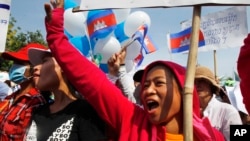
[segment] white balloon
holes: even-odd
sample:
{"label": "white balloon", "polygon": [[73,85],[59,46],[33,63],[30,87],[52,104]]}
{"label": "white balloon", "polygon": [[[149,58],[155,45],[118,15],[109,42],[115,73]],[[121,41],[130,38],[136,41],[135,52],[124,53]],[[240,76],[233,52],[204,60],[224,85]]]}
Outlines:
{"label": "white balloon", "polygon": [[131,43],[127,48],[126,59],[131,60],[132,58],[132,60],[136,58],[140,53],[141,47],[141,45],[137,40],[132,42],[131,44],[132,39],[131,41],[131,39],[128,39],[126,40],[121,43],[122,47],[129,44],[130,43]]}
{"label": "white balloon", "polygon": [[126,20],[127,17],[129,16],[131,9],[113,9],[112,11],[114,12],[116,19],[117,24],[118,24]]}
{"label": "white balloon", "polygon": [[151,24],[151,22],[150,18],[148,14],[142,11],[138,11],[131,13],[127,18],[125,21],[124,26],[124,31],[127,36],[130,37],[135,33],[139,26],[142,26],[140,25],[146,24],[148,27],[149,28]]}
{"label": "white balloon", "polygon": [[125,61],[125,65],[126,71],[127,73],[131,72],[134,68],[135,64],[133,60],[126,59]]}
{"label": "white balloon", "polygon": [[64,27],[67,32],[73,36],[84,36],[86,33],[85,28],[86,30],[86,17],[83,12],[74,12],[73,14],[72,9],[74,8],[69,8],[65,10],[64,15]]}
{"label": "white balloon", "polygon": [[102,56],[102,58],[101,63],[105,63],[106,64],[109,58],[115,53],[119,52],[121,48],[121,46],[119,42],[116,38],[112,36],[108,36],[108,37],[100,39],[99,38],[97,42],[96,42],[94,50],[94,54],[101,54]]}

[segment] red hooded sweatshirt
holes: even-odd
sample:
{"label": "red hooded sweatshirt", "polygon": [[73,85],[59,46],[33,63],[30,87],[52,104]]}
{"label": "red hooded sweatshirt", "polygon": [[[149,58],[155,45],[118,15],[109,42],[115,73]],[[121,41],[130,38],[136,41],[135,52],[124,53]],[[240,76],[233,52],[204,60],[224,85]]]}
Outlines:
{"label": "red hooded sweatshirt", "polygon": [[[46,20],[47,40],[52,53],[60,65],[71,82],[77,89],[96,110],[101,117],[110,125],[115,129],[119,141],[165,141],[165,135],[166,131],[164,126],[155,125],[150,122],[146,112],[143,109],[129,101],[116,86],[109,81],[104,73],[92,63],[83,56],[68,40],[64,34],[63,21],[63,15],[64,9],[53,9],[52,17],[52,21],[48,22]],[[215,129],[211,127],[210,123],[207,119],[201,120],[199,114],[199,105],[197,93],[195,91],[193,102],[194,102],[193,111],[193,128],[195,137],[200,141],[223,141],[224,139],[221,133]],[[183,86],[185,78],[185,69],[175,63],[159,61],[149,65],[149,67],[155,64],[160,63],[166,65],[173,71],[177,78],[180,85]]]}
{"label": "red hooded sweatshirt", "polygon": [[240,87],[243,98],[243,102],[245,105],[248,112],[249,114],[250,112],[250,90],[249,86],[250,78],[249,71],[250,73],[250,66],[248,66],[248,65],[250,61],[250,35],[249,33],[246,39],[245,37],[244,43],[245,44],[241,47],[240,52],[238,59],[237,64],[238,73],[240,78]]}

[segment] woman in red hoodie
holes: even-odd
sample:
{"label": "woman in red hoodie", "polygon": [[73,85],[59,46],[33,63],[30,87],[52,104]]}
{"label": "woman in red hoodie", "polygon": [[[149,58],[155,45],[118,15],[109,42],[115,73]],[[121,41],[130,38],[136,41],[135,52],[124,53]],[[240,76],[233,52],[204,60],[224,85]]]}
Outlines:
{"label": "woman in red hoodie", "polygon": [[[185,68],[175,63],[166,61],[157,61],[147,66],[142,81],[141,101],[143,102],[144,109],[130,102],[114,84],[109,81],[104,73],[92,63],[83,56],[68,40],[64,34],[63,19],[64,7],[63,9],[64,1],[62,0],[57,0],[57,4],[52,0],[51,2],[55,9],[52,11],[49,4],[45,4],[45,10],[47,14],[45,21],[47,32],[47,41],[52,53],[71,82],[91,105],[95,108],[99,115],[110,125],[115,129],[119,141],[157,141],[170,141],[173,139],[178,139],[179,141],[183,141],[183,118],[182,97],[181,93],[184,87],[185,75]],[[200,118],[198,97],[196,91],[194,91],[193,106],[193,118],[194,140],[197,141],[223,141],[224,139],[222,135],[216,129],[212,128],[208,120]]]}
{"label": "woman in red hoodie", "polygon": [[244,40],[244,45],[241,47],[237,63],[237,68],[240,79],[240,84],[241,92],[243,97],[243,101],[248,112],[249,114],[250,112],[250,101],[249,103],[250,95],[250,91],[249,87],[250,77],[249,73],[250,71],[250,66],[248,66],[250,59],[250,34],[248,34],[248,35]]}

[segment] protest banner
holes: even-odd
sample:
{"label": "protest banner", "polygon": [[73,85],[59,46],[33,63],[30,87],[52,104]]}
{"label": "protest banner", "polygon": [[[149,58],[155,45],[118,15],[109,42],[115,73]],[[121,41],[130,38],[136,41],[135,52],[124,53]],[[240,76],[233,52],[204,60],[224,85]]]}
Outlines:
{"label": "protest banner", "polygon": [[[201,17],[201,19],[200,28],[204,36],[205,43],[204,47],[200,47],[199,46],[198,51],[204,51],[215,50],[224,48],[228,48],[239,47],[243,45],[243,41],[245,37],[246,37],[248,33],[247,20],[247,16],[246,7],[244,6],[235,6],[225,10],[213,13],[211,13]],[[191,19],[181,23],[181,26],[182,30],[186,30],[185,29],[190,27],[192,23]]]}
{"label": "protest banner", "polygon": [[11,0],[0,0],[0,32],[1,30],[0,39],[0,52],[4,52],[5,50],[5,46],[7,34],[9,21],[10,11],[10,6]]}
{"label": "protest banner", "polygon": [[76,9],[75,10],[75,11],[90,10],[99,9],[118,8],[134,8],[157,7],[175,7],[184,6],[203,5],[215,5],[213,4],[220,5],[250,5],[250,1],[248,0],[194,0],[196,1],[192,0],[132,0],[134,1],[122,0],[119,1],[115,0],[102,0],[104,1],[96,0],[81,0],[80,6]]}

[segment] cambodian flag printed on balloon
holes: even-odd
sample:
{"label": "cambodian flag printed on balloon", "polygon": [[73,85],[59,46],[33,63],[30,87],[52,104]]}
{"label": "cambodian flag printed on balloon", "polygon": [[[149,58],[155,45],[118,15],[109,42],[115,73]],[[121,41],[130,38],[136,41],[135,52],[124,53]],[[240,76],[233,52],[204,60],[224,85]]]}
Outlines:
{"label": "cambodian flag printed on balloon", "polygon": [[116,21],[115,16],[112,10],[106,9],[108,10],[99,10],[89,11],[88,14],[87,19],[87,23],[88,33],[90,38],[103,38],[107,36],[109,34],[115,29],[116,25]]}

